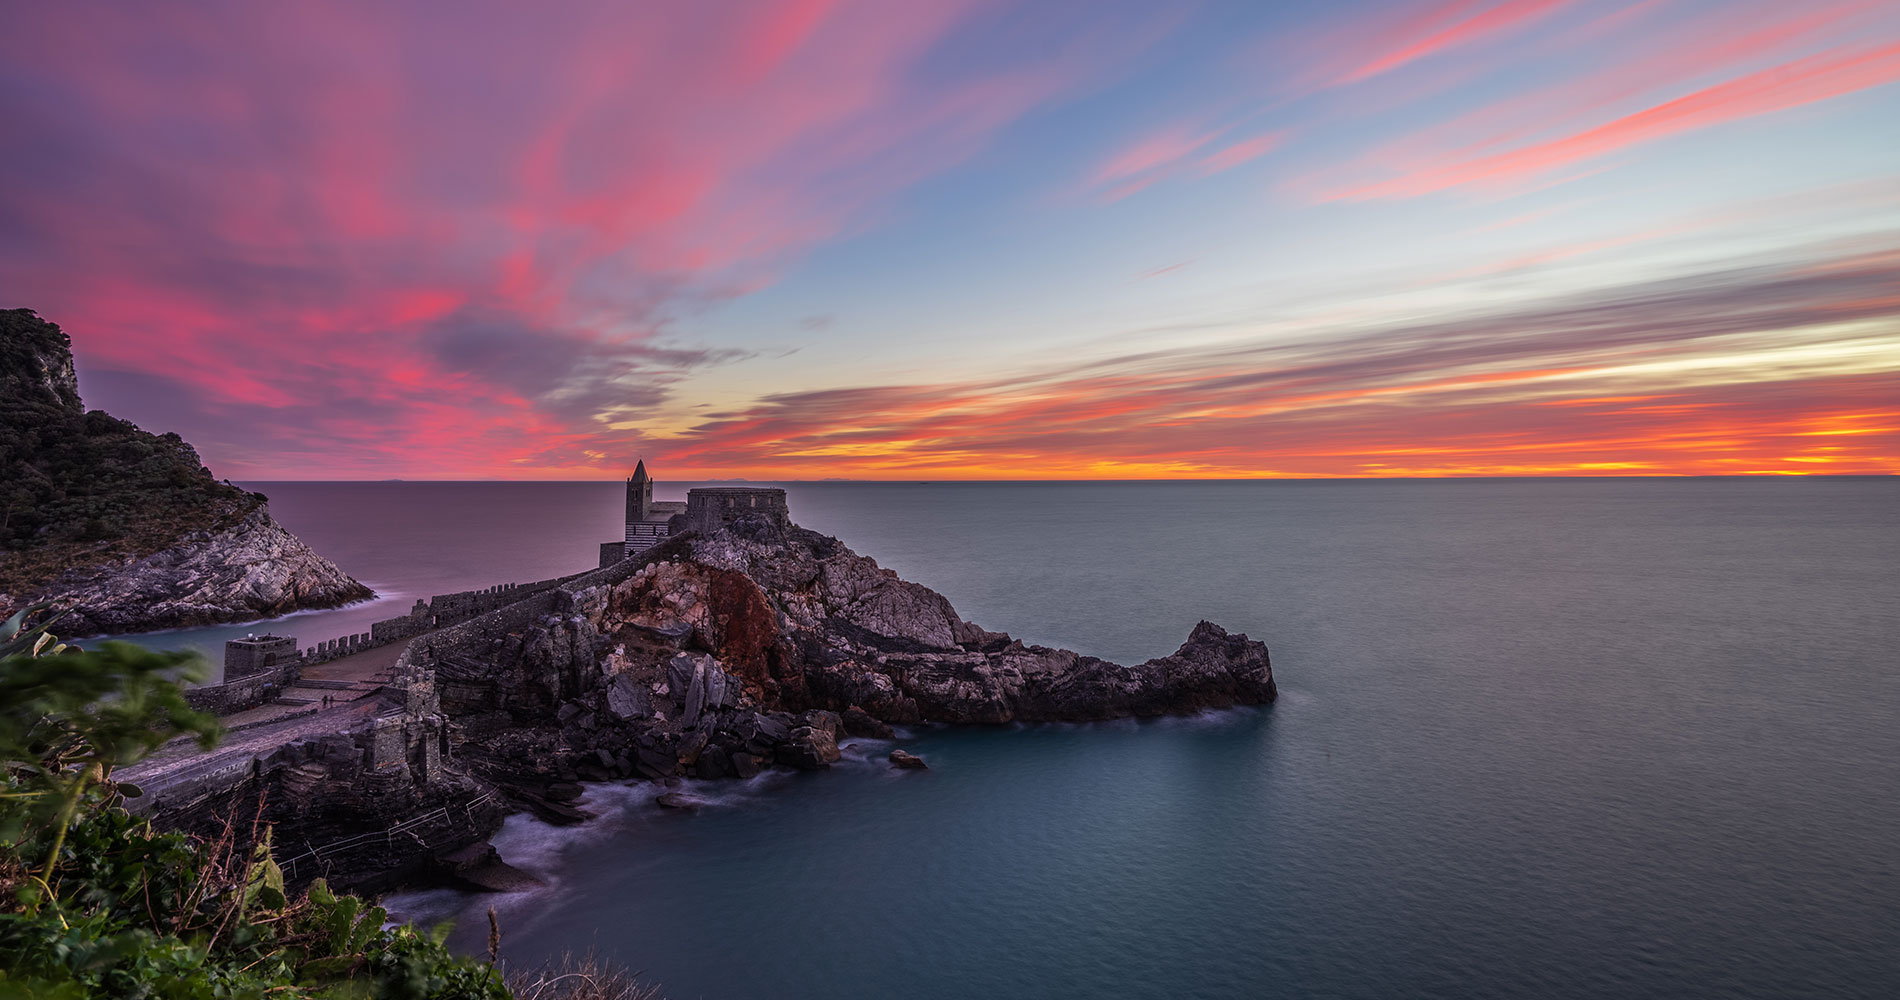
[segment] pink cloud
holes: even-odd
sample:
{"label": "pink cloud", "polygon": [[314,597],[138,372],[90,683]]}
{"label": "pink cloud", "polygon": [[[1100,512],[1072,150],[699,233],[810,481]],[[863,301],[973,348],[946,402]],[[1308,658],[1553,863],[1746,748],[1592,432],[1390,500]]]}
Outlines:
{"label": "pink cloud", "polygon": [[1838,48],[1732,79],[1597,126],[1501,152],[1414,166],[1398,178],[1331,191],[1329,198],[1355,200],[1417,196],[1470,186],[1520,183],[1666,137],[1822,101],[1900,80],[1900,42],[1869,48]]}
{"label": "pink cloud", "polygon": [[1099,25],[1052,47],[968,69],[931,61],[962,32],[992,30],[1003,13],[977,0],[895,5],[859,0],[797,0],[786,4],[600,5],[547,12],[503,4],[461,11],[453,25],[417,10],[381,5],[147,7],[86,19],[54,6],[11,15],[0,53],[9,75],[0,103],[18,142],[37,151],[0,163],[0,216],[27,251],[0,253],[0,283],[73,334],[81,360],[138,411],[139,393],[184,395],[204,418],[198,441],[226,475],[300,467],[280,456],[333,440],[360,469],[425,455],[431,467],[481,475],[584,446],[616,462],[638,444],[602,421],[652,409],[684,374],[731,354],[667,346],[676,321],[713,301],[764,285],[810,247],[874,224],[895,194],[974,155],[1026,114],[1094,85],[1102,69],[1153,41],[1153,25]]}
{"label": "pink cloud", "polygon": [[1488,5],[1469,0],[1451,0],[1415,14],[1390,32],[1373,34],[1364,50],[1352,56],[1353,65],[1339,76],[1336,83],[1355,83],[1398,69],[1402,66],[1521,27],[1565,5],[1569,0],[1510,0]]}

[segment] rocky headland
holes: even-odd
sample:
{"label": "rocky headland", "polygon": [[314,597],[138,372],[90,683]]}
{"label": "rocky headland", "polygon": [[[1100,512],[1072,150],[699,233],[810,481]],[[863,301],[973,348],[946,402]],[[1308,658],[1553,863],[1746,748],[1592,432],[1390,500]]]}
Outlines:
{"label": "rocky headland", "polygon": [[[170,748],[127,775],[148,793],[136,808],[169,825],[215,827],[222,816],[261,796],[294,880],[322,874],[341,884],[378,889],[434,872],[479,885],[494,881],[495,860],[477,846],[509,811],[525,809],[556,824],[585,820],[584,781],[749,778],[770,767],[817,771],[840,759],[840,740],[891,737],[892,726],[1100,720],[1269,703],[1277,695],[1266,645],[1203,620],[1170,655],[1126,667],[1066,650],[1030,645],[965,621],[943,595],[898,577],[834,538],[762,518],[745,519],[710,534],[689,533],[501,609],[411,640],[377,698],[241,735],[209,757]],[[917,758],[896,753],[892,766],[920,770]],[[676,794],[664,804],[690,810],[693,796]]]}
{"label": "rocky headland", "polygon": [[66,635],[140,631],[267,618],[298,610],[335,607],[374,596],[270,518],[266,497],[215,479],[191,446],[175,434],[153,434],[81,403],[69,339],[59,328],[26,309],[0,310],[0,561],[0,616],[38,602],[53,601],[66,612],[57,630]]}

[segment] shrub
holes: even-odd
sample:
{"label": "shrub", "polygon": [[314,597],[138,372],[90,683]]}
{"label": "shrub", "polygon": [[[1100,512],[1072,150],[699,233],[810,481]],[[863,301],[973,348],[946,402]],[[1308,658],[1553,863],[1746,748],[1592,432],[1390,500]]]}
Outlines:
{"label": "shrub", "polygon": [[[511,996],[493,966],[449,954],[442,931],[426,933],[406,925],[388,926],[387,912],[354,896],[333,894],[321,880],[301,894],[289,894],[271,851],[270,830],[228,822],[222,835],[208,840],[157,830],[119,805],[140,790],[113,780],[112,772],[176,737],[193,737],[208,745],[218,737],[216,721],[189,708],[171,677],[195,667],[190,657],[108,642],[98,650],[35,658],[30,652],[0,659],[0,848],[0,997],[228,998],[353,997],[500,1000]],[[7,624],[9,647],[17,647],[18,621]]]}

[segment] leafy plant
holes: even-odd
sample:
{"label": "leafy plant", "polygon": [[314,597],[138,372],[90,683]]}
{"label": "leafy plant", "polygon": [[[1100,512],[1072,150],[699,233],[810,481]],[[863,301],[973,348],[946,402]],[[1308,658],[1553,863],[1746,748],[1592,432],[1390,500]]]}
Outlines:
{"label": "leafy plant", "polygon": [[137,790],[111,779],[113,769],[140,759],[170,739],[186,735],[209,747],[219,735],[216,720],[190,709],[171,677],[198,668],[191,658],[108,642],[95,651],[0,659],[0,763],[0,1000],[18,997],[139,997],[172,998],[387,997],[414,1000],[501,1000],[510,996],[495,967],[448,953],[443,932],[425,933],[405,925],[389,926],[387,911],[317,882],[304,894],[290,894],[274,857],[272,832],[254,816],[248,829],[231,820],[219,836],[203,839],[155,829],[117,804]]}

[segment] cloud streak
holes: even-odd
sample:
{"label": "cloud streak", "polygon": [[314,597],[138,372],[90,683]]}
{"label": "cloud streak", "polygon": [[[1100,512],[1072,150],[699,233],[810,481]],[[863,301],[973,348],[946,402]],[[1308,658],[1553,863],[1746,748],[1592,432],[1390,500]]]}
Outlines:
{"label": "cloud streak", "polygon": [[717,470],[724,462],[772,475],[855,474],[867,477],[1060,475],[1074,478],[1168,476],[1761,472],[1824,468],[1842,472],[1900,472],[1900,340],[1891,331],[1900,314],[1900,255],[1862,254],[1725,269],[1673,280],[1611,289],[1539,306],[1396,326],[1376,332],[1157,355],[1146,353],[991,382],[876,386],[771,396],[744,410],[718,415],[662,446],[667,462]]}

